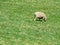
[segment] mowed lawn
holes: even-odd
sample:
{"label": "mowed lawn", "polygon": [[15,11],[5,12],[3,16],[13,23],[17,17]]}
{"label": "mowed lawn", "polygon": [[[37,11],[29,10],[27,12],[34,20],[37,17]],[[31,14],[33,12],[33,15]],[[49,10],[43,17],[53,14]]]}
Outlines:
{"label": "mowed lawn", "polygon": [[[60,0],[0,0],[0,45],[60,45]],[[45,12],[45,13],[47,17],[47,21],[42,23],[41,21],[34,21],[34,12],[37,12],[35,11],[40,11]]]}

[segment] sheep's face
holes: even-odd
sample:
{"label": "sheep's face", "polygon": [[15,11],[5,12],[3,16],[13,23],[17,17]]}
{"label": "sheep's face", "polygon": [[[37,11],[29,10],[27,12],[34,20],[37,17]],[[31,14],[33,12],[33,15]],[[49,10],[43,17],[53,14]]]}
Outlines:
{"label": "sheep's face", "polygon": [[38,19],[41,20],[39,19],[46,21],[46,17],[45,13],[41,12],[35,12],[34,17],[35,17],[34,21]]}

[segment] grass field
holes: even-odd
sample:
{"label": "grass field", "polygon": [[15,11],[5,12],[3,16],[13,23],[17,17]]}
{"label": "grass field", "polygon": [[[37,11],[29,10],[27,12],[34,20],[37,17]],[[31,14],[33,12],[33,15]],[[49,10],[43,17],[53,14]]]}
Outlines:
{"label": "grass field", "polygon": [[[60,0],[0,0],[0,45],[60,45]],[[47,17],[48,18],[46,22],[42,23],[40,22],[42,21],[33,21],[34,17],[34,12],[36,12],[37,11],[41,11],[46,13]]]}

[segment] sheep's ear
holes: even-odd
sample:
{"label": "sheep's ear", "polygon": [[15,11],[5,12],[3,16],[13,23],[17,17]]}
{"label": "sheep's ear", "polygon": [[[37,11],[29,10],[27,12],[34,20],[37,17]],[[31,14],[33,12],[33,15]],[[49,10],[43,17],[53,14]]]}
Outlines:
{"label": "sheep's ear", "polygon": [[46,22],[46,19],[43,20]]}
{"label": "sheep's ear", "polygon": [[46,18],[44,18],[43,19],[46,23]]}

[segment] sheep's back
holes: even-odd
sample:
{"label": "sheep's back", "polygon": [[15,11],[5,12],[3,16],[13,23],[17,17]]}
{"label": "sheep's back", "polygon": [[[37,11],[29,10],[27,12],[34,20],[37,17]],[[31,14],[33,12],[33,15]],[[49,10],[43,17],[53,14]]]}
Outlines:
{"label": "sheep's back", "polygon": [[44,13],[42,12],[35,12],[36,17],[46,17]]}

